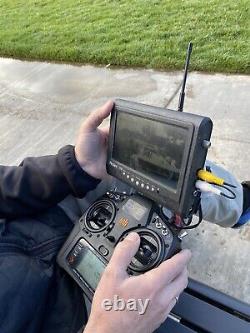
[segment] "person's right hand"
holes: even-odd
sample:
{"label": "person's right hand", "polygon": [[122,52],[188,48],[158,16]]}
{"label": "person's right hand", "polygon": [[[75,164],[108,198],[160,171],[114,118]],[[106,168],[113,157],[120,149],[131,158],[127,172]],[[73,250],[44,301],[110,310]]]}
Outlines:
{"label": "person's right hand", "polygon": [[[176,299],[187,286],[188,280],[187,265],[191,257],[191,252],[188,250],[184,250],[162,263],[158,267],[138,276],[129,276],[126,270],[133,257],[139,248],[140,240],[138,233],[131,232],[123,241],[117,245],[112,257],[103,274],[94,296],[90,317],[86,327],[83,333],[151,333],[163,323],[176,303]],[[137,300],[140,299],[144,301],[149,298],[149,303],[147,309],[142,316],[136,311],[125,311],[105,310],[102,302],[106,299],[113,301],[115,295],[125,301],[133,299]]]}

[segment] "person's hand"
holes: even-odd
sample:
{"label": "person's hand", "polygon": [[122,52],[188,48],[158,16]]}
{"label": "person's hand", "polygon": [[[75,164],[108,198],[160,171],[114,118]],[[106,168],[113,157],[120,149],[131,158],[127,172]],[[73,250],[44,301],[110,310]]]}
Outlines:
{"label": "person's hand", "polygon": [[[103,274],[94,296],[90,317],[86,327],[83,333],[127,333],[131,332],[136,333],[150,333],[159,327],[161,323],[165,321],[169,313],[176,303],[176,299],[187,286],[188,280],[187,265],[191,257],[191,253],[188,249],[182,251],[170,259],[163,262],[158,267],[138,276],[129,276],[126,270],[128,266],[139,247],[140,239],[137,233],[131,232],[123,241],[117,245],[112,257]],[[138,311],[133,311],[126,309],[122,311],[115,311],[114,308],[105,309],[104,302],[107,300],[113,301],[115,295],[124,301],[141,299],[144,305],[147,298],[148,300],[148,306],[144,314],[140,315]]]}
{"label": "person's hand", "polygon": [[75,147],[75,155],[78,162],[82,169],[90,175],[101,180],[107,176],[106,166],[107,154],[107,143],[109,131],[109,128],[103,128],[101,129],[97,127],[103,122],[103,120],[109,116],[113,107],[113,101],[109,101],[101,107],[91,113],[83,123],[80,129]]}

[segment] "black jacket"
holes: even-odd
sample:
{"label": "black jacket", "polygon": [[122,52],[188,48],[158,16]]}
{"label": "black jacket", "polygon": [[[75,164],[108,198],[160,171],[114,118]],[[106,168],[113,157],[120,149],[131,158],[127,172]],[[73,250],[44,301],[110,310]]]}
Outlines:
{"label": "black jacket", "polygon": [[0,333],[37,333],[41,332],[52,333],[76,333],[86,320],[86,316],[82,292],[67,274],[58,267],[55,260],[57,253],[73,226],[71,221],[57,204],[69,194],[82,198],[88,191],[94,189],[100,181],[90,176],[82,170],[76,160],[73,146],[66,146],[59,151],[57,155],[34,158],[27,158],[17,167],[0,166],[0,235]]}

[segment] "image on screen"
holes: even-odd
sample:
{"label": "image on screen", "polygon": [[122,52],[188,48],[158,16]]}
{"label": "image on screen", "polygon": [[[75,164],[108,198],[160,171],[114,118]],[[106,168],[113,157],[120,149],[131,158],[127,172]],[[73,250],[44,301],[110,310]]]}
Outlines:
{"label": "image on screen", "polygon": [[92,252],[89,248],[85,247],[81,254],[80,260],[77,262],[76,269],[79,272],[82,277],[93,290],[95,290],[98,284],[102,274],[105,268],[105,264]]}
{"label": "image on screen", "polygon": [[186,128],[157,121],[121,112],[117,114],[115,139],[113,151],[113,157],[116,161],[142,173],[146,176],[161,184],[170,188],[176,192],[178,184],[185,146],[188,134],[188,129]]}

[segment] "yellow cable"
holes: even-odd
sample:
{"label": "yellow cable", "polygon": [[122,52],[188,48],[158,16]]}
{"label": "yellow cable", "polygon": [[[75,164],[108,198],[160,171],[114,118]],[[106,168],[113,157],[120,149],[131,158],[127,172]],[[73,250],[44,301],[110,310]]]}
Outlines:
{"label": "yellow cable", "polygon": [[220,186],[224,184],[224,180],[223,179],[216,176],[210,172],[203,169],[202,169],[198,171],[198,178],[209,183],[214,183],[212,184],[220,185]]}

